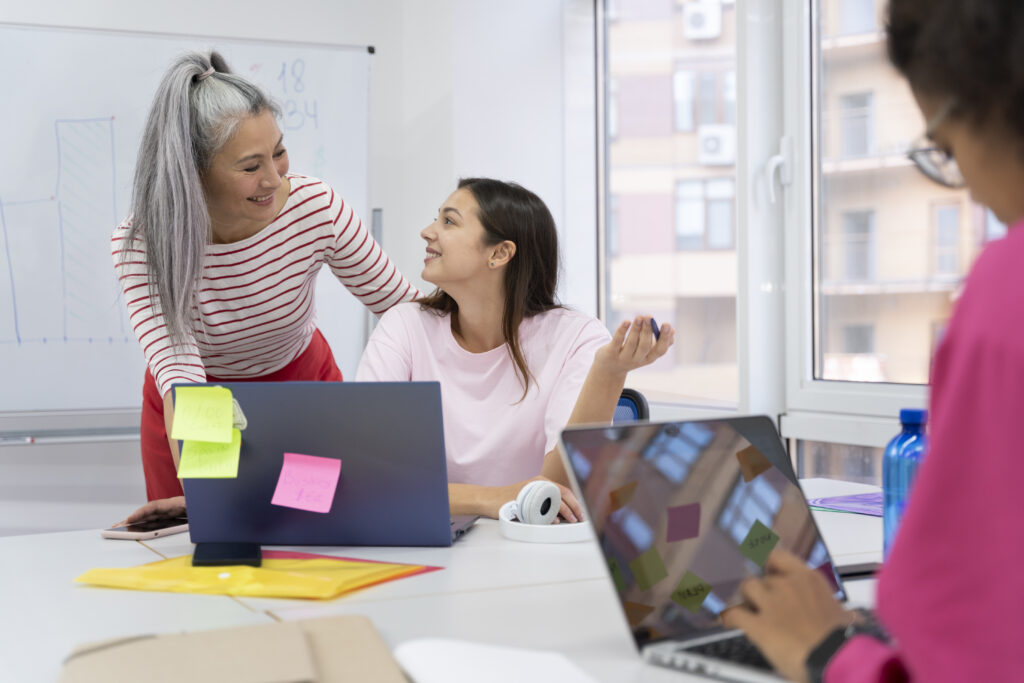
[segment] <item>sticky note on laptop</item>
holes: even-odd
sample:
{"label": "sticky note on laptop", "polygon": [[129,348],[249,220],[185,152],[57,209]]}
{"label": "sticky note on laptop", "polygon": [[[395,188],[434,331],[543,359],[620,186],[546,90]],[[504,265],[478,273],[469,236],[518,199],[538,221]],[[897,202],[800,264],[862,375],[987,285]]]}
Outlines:
{"label": "sticky note on laptop", "polygon": [[740,551],[762,569],[768,556],[779,540],[779,536],[757,519],[740,545]]}
{"label": "sticky note on laptop", "polygon": [[758,450],[753,445],[736,452],[736,457],[739,463],[741,473],[745,482],[749,482],[765,471],[769,470],[772,466],[769,460]]}
{"label": "sticky note on laptop", "polygon": [[238,473],[241,438],[241,432],[237,429],[232,429],[232,438],[230,443],[222,443],[185,440],[182,447],[178,474],[178,478],[237,478]]}
{"label": "sticky note on laptop", "polygon": [[676,587],[671,595],[671,599],[679,605],[695,614],[698,612],[711,590],[711,586],[691,571],[687,571]]}
{"label": "sticky note on laptop", "polygon": [[699,536],[701,509],[700,502],[670,507],[667,510],[666,542],[675,542]]}
{"label": "sticky note on laptop", "polygon": [[231,391],[223,386],[182,386],[174,389],[174,414],[172,428],[172,438],[179,440],[192,440],[206,442],[231,443],[234,410]]}
{"label": "sticky note on laptop", "polygon": [[644,592],[667,576],[667,571],[660,555],[655,546],[651,548],[630,562],[629,566],[634,576],[637,586]]}
{"label": "sticky note on laptop", "polygon": [[330,512],[342,466],[341,459],[291,453],[285,453],[279,480],[271,502],[275,505],[322,513]]}

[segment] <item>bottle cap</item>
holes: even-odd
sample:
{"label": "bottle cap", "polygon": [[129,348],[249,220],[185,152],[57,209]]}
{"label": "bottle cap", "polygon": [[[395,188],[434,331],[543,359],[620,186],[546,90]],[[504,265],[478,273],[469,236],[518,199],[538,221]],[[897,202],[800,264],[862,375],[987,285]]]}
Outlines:
{"label": "bottle cap", "polygon": [[927,410],[921,409],[900,409],[900,422],[905,425],[918,425],[927,423]]}

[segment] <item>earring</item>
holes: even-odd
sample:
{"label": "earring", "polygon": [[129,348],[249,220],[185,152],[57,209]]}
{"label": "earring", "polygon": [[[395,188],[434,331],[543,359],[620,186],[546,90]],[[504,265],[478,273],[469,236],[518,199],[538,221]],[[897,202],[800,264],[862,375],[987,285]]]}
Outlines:
{"label": "earring", "polygon": [[493,268],[495,264],[494,263],[492,260],[489,264],[490,267]]}

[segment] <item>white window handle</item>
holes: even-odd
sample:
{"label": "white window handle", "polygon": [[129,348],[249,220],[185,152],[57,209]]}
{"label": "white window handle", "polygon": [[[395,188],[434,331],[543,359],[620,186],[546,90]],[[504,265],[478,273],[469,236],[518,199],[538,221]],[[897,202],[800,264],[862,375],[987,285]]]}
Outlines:
{"label": "white window handle", "polygon": [[766,176],[769,199],[772,204],[776,204],[775,183],[775,178],[778,174],[780,188],[792,184],[792,140],[790,136],[781,136],[779,144],[779,153],[769,158],[767,162]]}

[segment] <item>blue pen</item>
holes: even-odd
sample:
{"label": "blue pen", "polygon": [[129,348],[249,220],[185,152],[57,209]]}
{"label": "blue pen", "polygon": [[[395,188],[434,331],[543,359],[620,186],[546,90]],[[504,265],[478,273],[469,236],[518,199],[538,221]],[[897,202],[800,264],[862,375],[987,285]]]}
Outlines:
{"label": "blue pen", "polygon": [[656,341],[660,338],[660,330],[654,318],[652,317],[650,322],[654,336]]}

